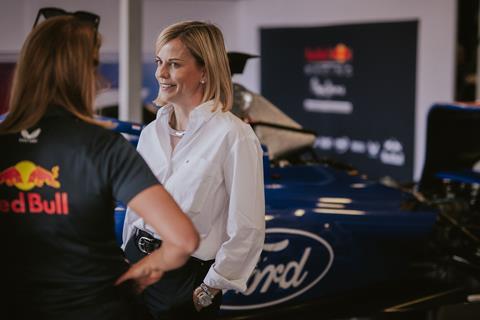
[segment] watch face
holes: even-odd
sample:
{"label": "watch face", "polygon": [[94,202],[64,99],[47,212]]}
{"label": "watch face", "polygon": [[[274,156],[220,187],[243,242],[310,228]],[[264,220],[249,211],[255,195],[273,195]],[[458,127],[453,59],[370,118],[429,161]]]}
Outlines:
{"label": "watch face", "polygon": [[197,297],[198,297],[199,303],[201,306],[205,307],[211,304],[212,302],[211,298],[204,292],[200,292]]}

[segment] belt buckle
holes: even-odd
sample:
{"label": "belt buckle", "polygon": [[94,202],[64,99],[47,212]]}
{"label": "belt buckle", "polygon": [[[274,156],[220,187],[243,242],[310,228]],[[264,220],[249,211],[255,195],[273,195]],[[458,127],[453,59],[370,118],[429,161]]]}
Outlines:
{"label": "belt buckle", "polygon": [[147,246],[153,244],[153,239],[148,238],[144,236],[143,236],[139,238],[137,242],[139,250],[143,253],[148,255],[152,252],[148,251]]}

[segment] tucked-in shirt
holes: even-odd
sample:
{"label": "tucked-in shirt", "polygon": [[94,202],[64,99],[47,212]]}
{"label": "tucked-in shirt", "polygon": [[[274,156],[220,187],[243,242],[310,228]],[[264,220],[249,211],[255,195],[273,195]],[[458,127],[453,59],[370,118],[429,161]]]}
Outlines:
{"label": "tucked-in shirt", "polygon": [[[191,219],[200,234],[201,240],[200,246],[193,256],[203,260],[216,259],[204,280],[205,284],[216,288],[225,289],[246,290],[246,283],[257,262],[263,247],[265,232],[265,213],[262,150],[258,140],[251,127],[229,112],[216,111],[212,112],[213,101],[209,101],[193,109],[191,113],[186,132],[172,152],[169,131],[169,119],[174,107],[169,104],[158,111],[157,118],[142,131],[137,149],[144,158],[155,175],[170,193],[182,209]],[[123,235],[124,245],[131,236],[135,227],[149,232],[158,238],[153,229],[128,208],[126,216]]]}
{"label": "tucked-in shirt", "polygon": [[7,269],[6,281],[14,281],[13,286],[2,285],[3,297],[9,297],[35,314],[35,318],[50,319],[52,314],[61,315],[77,308],[119,300],[114,283],[119,276],[128,269],[122,250],[117,246],[114,230],[114,208],[115,200],[127,203],[137,194],[158,182],[143,159],[120,134],[80,120],[60,107],[52,107],[36,126],[16,134],[0,135],[0,215],[0,244],[2,255],[2,270]]}

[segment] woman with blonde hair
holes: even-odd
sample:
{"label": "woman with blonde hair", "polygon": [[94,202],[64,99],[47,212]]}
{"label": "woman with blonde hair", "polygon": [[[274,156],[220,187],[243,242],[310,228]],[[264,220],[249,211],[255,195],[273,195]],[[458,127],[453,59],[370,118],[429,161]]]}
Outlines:
{"label": "woman with blonde hair", "polygon": [[[70,13],[58,8],[44,8],[39,11],[34,28],[27,38],[18,59],[12,88],[9,112],[4,122],[0,124],[0,148],[3,152],[0,158],[0,240],[3,261],[2,268],[3,279],[0,313],[7,319],[140,319],[140,315],[130,289],[140,291],[160,278],[164,272],[182,266],[198,245],[198,235],[191,222],[157,180],[141,157],[121,135],[103,127],[93,119],[93,106],[100,42],[98,31],[99,16],[86,12]],[[130,267],[116,244],[114,230],[114,200],[125,202],[140,215],[164,240],[164,246]],[[37,25],[40,16],[47,19]]]}
{"label": "woman with blonde hair", "polygon": [[[157,118],[143,130],[139,140],[138,149],[156,176],[165,186],[186,214],[191,218],[201,237],[200,246],[183,267],[165,274],[162,279],[145,290],[143,298],[155,319],[178,319],[215,318],[221,303],[222,290],[246,291],[246,283],[256,264],[263,246],[265,232],[262,151],[258,140],[251,127],[229,112],[232,104],[232,85],[230,71],[222,33],[214,24],[196,21],[186,21],[171,25],[162,31],[156,42],[156,77],[159,83],[159,100],[167,103],[157,112]],[[125,219],[123,237],[126,256],[132,263],[146,256],[155,248],[163,246],[163,237],[155,232],[147,222],[137,215],[134,208],[130,208]]]}

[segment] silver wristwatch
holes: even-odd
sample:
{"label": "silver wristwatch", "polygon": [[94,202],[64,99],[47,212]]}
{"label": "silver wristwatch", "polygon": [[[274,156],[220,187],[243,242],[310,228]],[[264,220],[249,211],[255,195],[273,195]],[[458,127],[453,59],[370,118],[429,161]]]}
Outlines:
{"label": "silver wristwatch", "polygon": [[203,307],[206,307],[213,303],[214,296],[208,287],[203,283],[201,283],[200,286],[201,290],[197,295],[198,300],[199,304]]}

